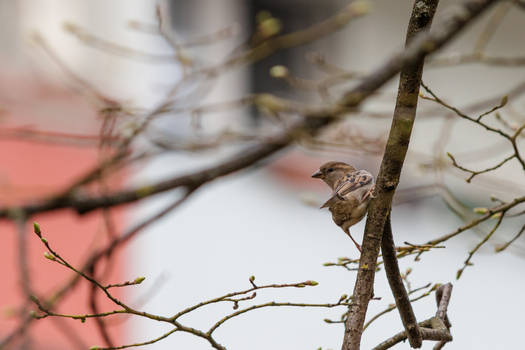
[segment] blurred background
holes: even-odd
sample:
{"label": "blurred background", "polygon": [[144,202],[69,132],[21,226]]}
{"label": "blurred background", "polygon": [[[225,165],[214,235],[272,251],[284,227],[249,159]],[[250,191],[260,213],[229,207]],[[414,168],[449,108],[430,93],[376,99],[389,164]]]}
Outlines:
{"label": "blurred background", "polygon": [[[98,163],[107,146],[99,140],[109,128],[111,137],[124,135],[150,111],[170,98],[174,109],[157,117],[133,144],[133,153],[148,156],[114,175],[107,187],[145,185],[217,163],[244,145],[281,126],[281,122],[242,98],[267,92],[308,105],[327,105],[403,46],[412,0],[370,0],[370,12],[339,31],[306,45],[281,51],[256,63],[194,76],[190,72],[217,66],[259,39],[255,36],[267,19],[276,19],[282,33],[304,29],[335,14],[349,1],[206,0],[157,2],[141,0],[49,0],[41,2],[0,0],[1,35],[0,56],[0,206],[14,206],[58,192]],[[330,194],[328,187],[309,176],[326,160],[340,160],[377,174],[395,102],[396,80],[392,80],[359,110],[313,140],[306,140],[249,169],[218,180],[199,189],[176,210],[143,231],[104,265],[103,278],[112,284],[145,275],[146,279],[140,286],[130,286],[117,293],[131,305],[148,312],[171,315],[188,306],[236,290],[248,288],[251,274],[262,284],[314,280],[320,283],[314,288],[260,291],[256,301],[336,302],[342,294],[351,293],[356,274],[339,266],[323,266],[341,257],[358,258],[354,245],[319,207]],[[413,137],[392,216],[395,242],[423,243],[447,233],[479,216],[473,209],[493,206],[491,196],[507,202],[525,193],[525,176],[517,160],[466,183],[467,174],[452,167],[445,153],[450,151],[461,165],[480,170],[496,164],[513,151],[503,139],[453,115],[434,102],[421,100]],[[408,278],[413,289],[432,283],[452,282],[454,286],[449,312],[454,340],[447,348],[520,348],[520,317],[525,301],[516,296],[525,286],[521,275],[524,245],[521,238],[499,254],[494,250],[515,236],[523,224],[523,216],[506,219],[500,229],[476,254],[459,281],[455,276],[470,251],[490,230],[493,221],[444,243],[446,247],[423,254],[417,263],[411,256],[400,261],[402,271],[413,268]],[[423,80],[445,101],[476,116],[494,106],[507,94],[510,101],[500,114],[514,125],[525,124],[523,89],[525,75],[522,64],[487,64],[475,59],[465,63],[456,58],[474,53],[489,57],[523,57],[524,11],[504,1],[470,27],[425,67]],[[23,302],[19,265],[24,246],[34,290],[41,296],[55,292],[72,274],[41,257],[45,249],[28,231],[25,235],[5,220],[0,222],[0,230],[4,238],[1,262],[4,288],[0,291],[0,340],[6,349],[83,349],[104,344],[95,322],[52,318],[35,321],[11,341],[11,337],[32,307]],[[324,319],[338,320],[345,309],[278,308],[260,309],[235,318],[218,329],[215,338],[230,349],[336,349],[341,347],[344,325],[325,323]],[[122,209],[84,215],[65,210],[35,216],[50,242],[73,263],[80,264],[90,252],[175,200],[180,192],[158,195]],[[134,317],[122,317],[106,323],[116,345],[147,341],[169,330],[160,323]],[[402,329],[395,310],[374,322],[364,333],[362,348],[370,348]],[[90,288],[87,282],[70,291],[58,309],[67,314],[90,312]],[[218,305],[187,315],[183,320],[194,328],[208,328],[231,310],[231,305]],[[175,334],[146,348],[210,349],[208,342],[187,334]],[[376,276],[375,295],[382,299],[370,302],[370,317],[394,302],[382,270]],[[108,128],[100,112],[100,101],[118,101],[130,114]],[[435,314],[433,295],[413,304],[419,320]],[[180,45],[180,50],[164,35],[157,34],[160,7],[163,22]],[[434,24],[457,2],[441,0]],[[113,305],[99,294],[98,310],[113,309]],[[278,64],[288,71],[282,78],[269,72]],[[351,228],[354,236],[361,240],[364,221]]]}

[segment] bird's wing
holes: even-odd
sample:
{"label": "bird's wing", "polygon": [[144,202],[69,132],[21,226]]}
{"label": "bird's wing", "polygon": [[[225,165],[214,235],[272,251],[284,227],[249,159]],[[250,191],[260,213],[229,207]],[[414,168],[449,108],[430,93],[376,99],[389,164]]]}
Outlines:
{"label": "bird's wing", "polygon": [[334,204],[339,200],[340,200],[336,194],[334,194],[319,208],[321,209],[326,207],[330,207]]}
{"label": "bird's wing", "polygon": [[365,170],[361,170],[346,174],[344,178],[336,187],[330,198],[321,206],[321,208],[330,207],[339,200],[350,200],[350,197],[354,197],[360,201],[364,200],[369,192],[373,190],[374,178],[372,174]]}
{"label": "bird's wing", "polygon": [[347,199],[348,195],[355,191],[368,185],[372,185],[374,181],[374,177],[368,171],[364,170],[360,170],[345,175],[344,180],[336,187],[334,191],[334,195],[336,195],[341,199]]}

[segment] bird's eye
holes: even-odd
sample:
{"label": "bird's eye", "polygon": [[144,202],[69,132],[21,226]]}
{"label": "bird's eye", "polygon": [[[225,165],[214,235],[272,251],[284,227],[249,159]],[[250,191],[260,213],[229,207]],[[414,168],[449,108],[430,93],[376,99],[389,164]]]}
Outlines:
{"label": "bird's eye", "polygon": [[332,172],[335,170],[332,168],[327,169],[328,172]]}

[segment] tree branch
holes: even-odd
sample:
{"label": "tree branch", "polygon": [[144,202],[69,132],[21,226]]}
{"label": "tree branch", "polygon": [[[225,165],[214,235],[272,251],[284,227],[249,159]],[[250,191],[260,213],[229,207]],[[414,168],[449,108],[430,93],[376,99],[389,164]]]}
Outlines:
{"label": "tree branch", "polygon": [[[214,349],[225,350],[224,346],[218,343],[212,335],[215,330],[230,319],[254,310],[270,307],[317,307],[330,308],[342,306],[348,307],[352,303],[342,298],[336,303],[311,303],[277,302],[273,301],[254,305],[237,310],[240,302],[256,299],[257,291],[264,289],[295,288],[303,288],[309,286],[315,286],[319,283],[311,280],[296,283],[256,285],[254,276],[249,277],[249,281],[252,287],[241,291],[229,293],[220,297],[205,301],[185,309],[171,317],[167,317],[142,311],[131,307],[108,292],[110,288],[140,284],[145,278],[140,276],[132,282],[128,281],[123,283],[104,285],[94,277],[94,270],[89,275],[71,265],[67,260],[51,247],[48,241],[43,235],[39,225],[34,223],[34,232],[48,250],[44,255],[44,257],[65,267],[89,282],[96,288],[101,290],[109,300],[121,308],[105,312],[97,312],[90,314],[66,314],[53,312],[35,296],[31,296],[31,300],[36,304],[40,312],[31,311],[29,315],[35,319],[41,319],[49,317],[66,318],[74,319],[83,322],[88,318],[99,320],[113,315],[122,314],[134,315],[156,321],[172,324],[175,328],[154,339],[144,342],[117,346],[113,346],[110,339],[105,339],[110,347],[104,348],[95,346],[91,348],[99,350],[120,349],[151,344],[160,340],[177,331],[189,333],[193,335],[207,340]],[[217,321],[207,332],[180,324],[179,318],[201,307],[220,302],[232,302],[235,311]],[[110,337],[106,332],[104,337]]]}
{"label": "tree branch", "polygon": [[[437,285],[431,286],[430,282],[429,284],[411,291],[407,294],[411,295],[416,292],[421,290],[422,289],[428,289],[426,292],[418,296],[411,299],[410,298],[410,303],[412,303],[428,296],[439,286]],[[387,313],[388,313],[397,308],[397,304],[390,304],[386,309],[378,313],[368,320],[365,324],[363,328],[363,332],[365,330],[376,320]]]}
{"label": "tree branch", "polygon": [[[381,201],[383,206],[377,206],[374,213],[372,204],[365,230],[363,245],[363,253],[360,260],[360,266],[354,291],[358,306],[350,309],[348,318],[345,327],[343,350],[359,349],[368,303],[373,294],[373,284],[380,244],[383,251],[383,261],[390,286],[411,346],[416,349],[422,346],[422,336],[400,275],[391,228],[390,215],[393,193],[398,182],[401,170],[408,147],[412,127],[415,119],[419,89],[424,61],[423,58],[411,64],[404,66],[401,72],[398,92],[392,125],[381,168],[378,178],[379,194],[375,202]],[[406,39],[406,47],[421,32],[428,29],[432,22],[439,0],[429,0],[421,1],[415,0],[408,27]],[[383,243],[380,236],[376,234],[382,232]]]}
{"label": "tree branch", "polygon": [[458,228],[452,232],[427,242],[428,245],[436,245],[446,241],[452,238],[465,231],[474,227],[483,222],[493,218],[495,214],[501,215],[511,209],[525,202],[525,196],[524,196],[513,199],[510,203],[504,203],[500,205],[487,209],[482,216]]}
{"label": "tree branch", "polygon": [[398,310],[404,327],[409,339],[410,344],[412,348],[419,348],[422,344],[422,336],[406,290],[401,277],[395,250],[392,231],[391,227],[390,216],[389,216],[385,225],[381,245],[381,249],[383,253],[383,261],[387,278]]}
{"label": "tree branch", "polygon": [[[392,232],[390,214],[386,220],[384,228],[381,247],[386,275],[392,292],[403,324],[407,334],[409,342],[412,348],[420,348],[422,344],[422,335],[418,325],[406,290],[401,277],[397,260],[394,241]],[[406,122],[411,124],[415,121],[419,91],[423,69],[424,61],[422,60],[417,64],[405,67],[401,72],[397,100],[393,119]],[[430,28],[439,0],[429,0],[425,1],[415,1],[407,32],[406,42],[407,46],[417,34]],[[407,143],[406,148],[408,148],[408,142],[410,138],[410,130],[405,134]]]}
{"label": "tree branch", "polygon": [[[362,247],[363,252],[361,256],[358,273],[353,295],[356,306],[351,308],[345,327],[345,332],[342,350],[359,350],[363,326],[369,301],[373,294],[373,287],[376,265],[386,220],[390,212],[393,195],[397,186],[410,139],[411,132],[414,120],[412,115],[406,111],[417,102],[417,98],[408,94],[395,111],[393,121],[377,181],[377,195],[370,203]],[[410,53],[423,42],[431,38],[437,39],[434,44],[440,42],[441,46],[453,37],[473,19],[496,1],[490,0],[479,0],[465,2],[431,33],[419,34],[406,48],[405,53]],[[423,51],[403,63],[402,67],[416,67],[427,54]],[[415,6],[424,5],[424,2],[415,1]],[[376,74],[382,74],[380,69]],[[434,50],[435,47],[426,46]],[[447,38],[445,42],[441,40]]]}
{"label": "tree branch", "polygon": [[[418,324],[421,330],[422,338],[425,340],[435,340],[441,341],[435,345],[441,347],[447,342],[453,340],[449,330],[451,326],[446,313],[451,296],[452,286],[451,282],[446,284],[440,286],[436,291],[436,299],[438,306],[438,308],[435,316]],[[406,331],[400,332],[373,348],[373,350],[385,350],[390,348],[407,338]]]}

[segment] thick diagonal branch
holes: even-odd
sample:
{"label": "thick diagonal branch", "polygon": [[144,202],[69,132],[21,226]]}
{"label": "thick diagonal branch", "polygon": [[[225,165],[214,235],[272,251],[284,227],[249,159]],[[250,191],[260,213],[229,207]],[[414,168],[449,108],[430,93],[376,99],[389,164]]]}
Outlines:
{"label": "thick diagonal branch", "polygon": [[[422,344],[422,335],[401,277],[395,251],[395,246],[392,232],[390,216],[388,216],[384,228],[381,246],[386,275],[398,310],[410,344],[412,348],[420,348]],[[398,120],[398,126],[406,125],[407,130],[403,131],[402,138],[398,141],[402,145],[406,142],[407,148],[410,137],[410,130],[415,120],[424,61],[422,60],[416,64],[404,67],[401,73],[393,120]],[[430,28],[439,0],[427,0],[421,1],[415,0],[407,31],[406,40],[406,46],[419,33]],[[397,150],[398,154],[404,150]],[[399,160],[403,161],[404,155]]]}
{"label": "thick diagonal branch", "polygon": [[[342,350],[358,350],[360,346],[362,330],[369,302],[373,294],[373,287],[378,256],[386,221],[391,209],[392,198],[396,189],[409,143],[414,120],[413,107],[417,102],[417,97],[412,94],[400,94],[393,120],[383,159],[377,180],[377,189],[376,198],[372,200],[369,208],[362,247],[363,252],[361,256],[354,292],[354,305],[350,307],[348,316],[345,326],[345,332]],[[446,36],[450,39],[495,1],[491,0],[478,0],[465,2],[430,34],[430,36]],[[406,62],[403,66],[413,72],[417,72],[425,55],[423,54],[414,60]],[[427,36],[423,34],[413,39],[404,52],[409,52]],[[429,5],[429,1],[416,1],[414,7]],[[407,87],[415,87],[414,81],[406,81]],[[400,93],[402,89],[403,79],[401,78]]]}

